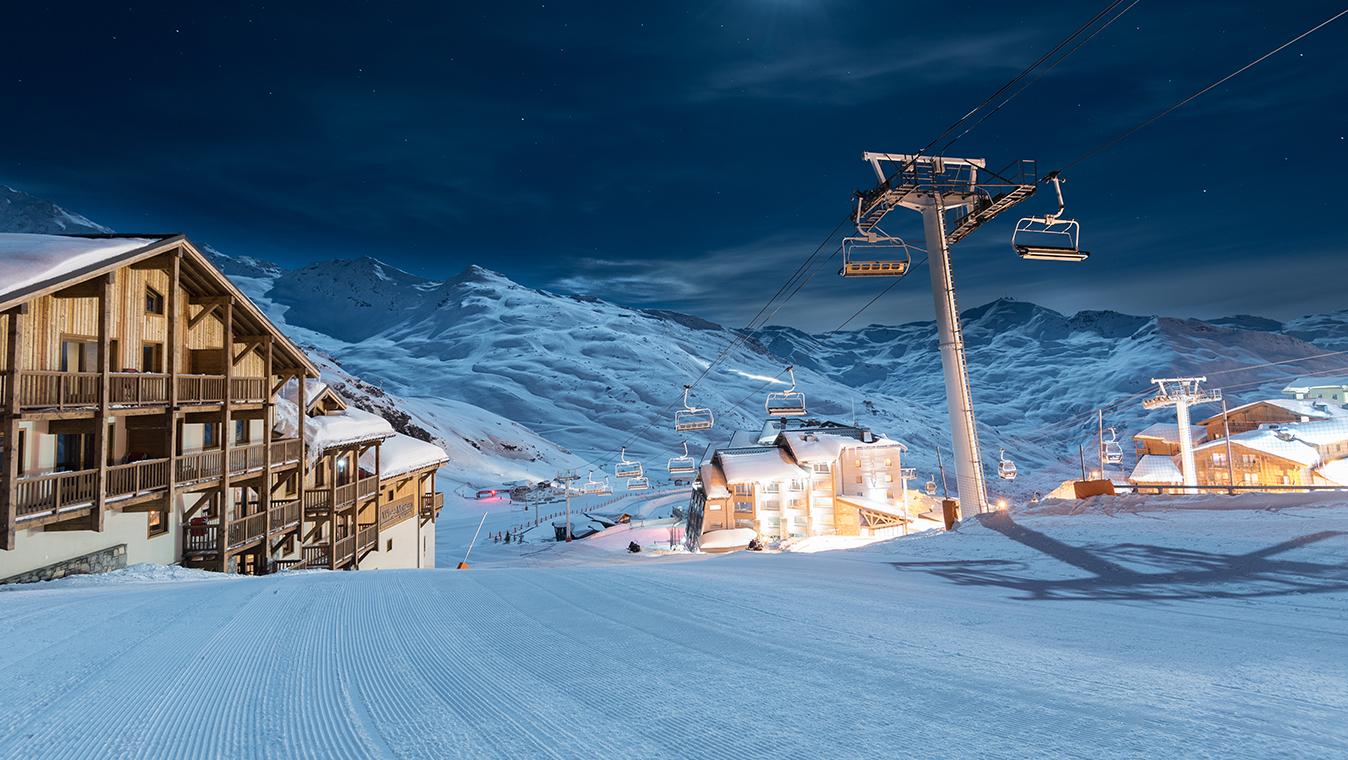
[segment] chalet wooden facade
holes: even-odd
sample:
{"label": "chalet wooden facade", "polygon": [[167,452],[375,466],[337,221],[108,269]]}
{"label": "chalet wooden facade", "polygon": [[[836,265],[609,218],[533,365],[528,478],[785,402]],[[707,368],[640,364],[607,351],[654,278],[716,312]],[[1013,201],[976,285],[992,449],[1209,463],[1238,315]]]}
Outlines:
{"label": "chalet wooden facade", "polygon": [[[116,548],[128,562],[172,562],[226,572],[263,573],[287,567],[354,567],[379,547],[378,539],[398,522],[413,519],[422,527],[434,521],[440,501],[434,491],[434,463],[395,483],[380,480],[379,445],[394,434],[324,451],[310,451],[304,417],[344,406],[339,400],[312,407],[307,396],[319,370],[184,237],[1,235],[8,262],[0,263],[0,564],[0,581]],[[279,416],[278,394],[288,383],[296,389],[288,426]],[[362,470],[357,459],[373,451],[373,470]],[[351,463],[343,475],[335,462],[344,456]],[[409,517],[404,501],[415,501]]]}

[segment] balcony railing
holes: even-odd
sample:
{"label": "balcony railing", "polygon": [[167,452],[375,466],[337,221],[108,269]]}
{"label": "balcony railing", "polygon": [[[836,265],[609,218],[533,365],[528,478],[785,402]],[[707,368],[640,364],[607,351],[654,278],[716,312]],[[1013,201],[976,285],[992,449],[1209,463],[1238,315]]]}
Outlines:
{"label": "balcony railing", "polygon": [[300,458],[300,441],[297,437],[288,439],[276,439],[271,442],[271,461],[273,465],[297,463]]}
{"label": "balcony railing", "polygon": [[218,551],[219,529],[218,524],[190,523],[187,527],[184,546],[185,551],[202,553]]}
{"label": "balcony railing", "polygon": [[265,536],[267,514],[259,512],[228,523],[228,546],[232,548],[247,544]]}
{"label": "balcony railing", "polygon": [[124,406],[161,405],[169,401],[169,376],[165,374],[111,373],[109,379],[109,403],[113,405]]}
{"label": "balcony railing", "polygon": [[[20,407],[25,410],[42,409],[58,410],[95,407],[99,404],[100,373],[96,372],[71,372],[40,370],[26,370],[19,373],[18,391]],[[115,406],[149,406],[168,404],[170,376],[161,373],[113,372],[109,376],[109,404]],[[226,378],[221,375],[190,374],[177,376],[177,400],[184,404],[216,404],[225,401]],[[237,403],[260,403],[266,399],[268,382],[264,377],[234,377],[229,384],[233,401]]]}
{"label": "balcony railing", "polygon": [[113,498],[151,492],[167,488],[170,460],[166,458],[146,460],[128,464],[109,466],[106,487],[108,498]]}
{"label": "balcony railing", "polygon": [[355,545],[355,536],[346,536],[348,537],[338,539],[335,544],[334,550],[337,566],[340,567],[354,558]]}
{"label": "balcony railing", "polygon": [[100,374],[95,372],[24,371],[19,374],[18,390],[20,407],[24,409],[42,408],[61,409],[96,406],[99,402]]}
{"label": "balcony railing", "polygon": [[364,551],[376,549],[376,545],[378,541],[378,532],[374,523],[360,525],[357,534],[357,542],[359,551]]}
{"label": "balcony railing", "polygon": [[338,486],[330,493],[329,489],[321,487],[305,493],[304,506],[307,511],[325,511],[332,507],[333,497],[335,495],[335,509],[339,511],[349,508],[359,502],[363,502],[376,496],[378,492],[378,484],[374,477],[369,477]]}
{"label": "balcony railing", "polygon": [[299,523],[301,514],[300,502],[296,499],[283,502],[274,502],[270,510],[271,516],[271,527],[273,531],[290,527]]}
{"label": "balcony railing", "polygon": [[222,449],[210,449],[197,452],[187,453],[175,458],[176,480],[182,484],[188,484],[217,479],[222,476],[224,454]]}
{"label": "balcony railing", "polygon": [[93,504],[96,497],[97,469],[91,469],[69,472],[65,472],[21,478],[16,485],[16,516],[19,520],[50,514],[55,514],[65,510]]}
{"label": "balcony railing", "polygon": [[429,518],[435,517],[443,507],[444,503],[444,495],[441,491],[422,495],[422,508],[423,516]]}

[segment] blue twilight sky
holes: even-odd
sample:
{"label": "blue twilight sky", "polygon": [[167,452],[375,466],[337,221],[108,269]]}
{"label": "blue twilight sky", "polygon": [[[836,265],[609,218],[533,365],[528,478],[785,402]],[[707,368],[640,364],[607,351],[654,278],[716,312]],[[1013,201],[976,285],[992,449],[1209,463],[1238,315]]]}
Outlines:
{"label": "blue twilight sky", "polygon": [[[1104,2],[928,3],[837,0],[681,0],[677,2],[283,3],[19,3],[6,9],[0,89],[0,182],[53,200],[122,231],[180,231],[222,250],[294,264],[369,254],[428,278],[445,278],[476,262],[529,285],[681,310],[739,325],[749,317],[848,210],[850,192],[871,182],[861,151],[910,151],[921,146],[1103,6]],[[1348,308],[1342,178],[1348,168],[1348,19],[1343,19],[1069,174],[1068,199],[1094,258],[1079,266],[1021,263],[1006,244],[1011,219],[982,229],[957,248],[955,265],[963,307],[1007,295],[1070,312],[1087,307],[1198,316],[1253,313],[1277,317]],[[1051,169],[1333,14],[1337,2],[1141,2],[1129,13],[957,144],[951,154],[983,156],[994,166],[1025,157]],[[831,329],[882,286],[839,280],[829,266],[773,321],[815,329]],[[885,296],[860,323],[929,319],[931,302],[924,269]]]}

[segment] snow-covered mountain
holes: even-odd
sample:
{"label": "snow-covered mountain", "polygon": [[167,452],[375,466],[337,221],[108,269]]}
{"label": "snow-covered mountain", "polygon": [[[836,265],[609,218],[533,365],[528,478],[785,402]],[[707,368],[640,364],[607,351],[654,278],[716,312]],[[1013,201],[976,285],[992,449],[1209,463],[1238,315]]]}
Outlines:
{"label": "snow-covered mountain", "polygon": [[[668,311],[634,309],[592,298],[549,293],[521,286],[501,274],[475,266],[448,280],[426,280],[374,258],[322,262],[295,269],[209,250],[219,265],[289,333],[325,358],[325,374],[364,407],[373,409],[452,448],[465,482],[539,475],[586,460],[610,462],[624,443],[655,469],[686,440],[695,452],[726,443],[734,431],[761,427],[763,395],[792,362],[813,415],[843,421],[854,419],[908,443],[922,479],[935,470],[937,448],[949,455],[943,384],[933,322],[873,326],[823,335],[771,326],[750,337],[700,318]],[[1276,393],[1289,376],[1343,368],[1348,357],[1320,355],[1348,348],[1348,312],[1304,317],[1286,323],[1245,315],[1207,321],[1089,311],[1069,316],[1026,302],[1003,299],[964,312],[971,379],[988,466],[1003,447],[1021,466],[1015,491],[1043,490],[1077,470],[1078,444],[1093,452],[1094,410],[1101,407],[1122,438],[1167,415],[1140,409],[1151,377],[1204,373],[1235,402]],[[670,423],[683,387],[725,351],[725,358],[698,384],[692,401],[715,410],[718,425],[708,434],[678,435]],[[74,216],[52,206],[56,217]],[[11,223],[0,213],[0,230]]]}

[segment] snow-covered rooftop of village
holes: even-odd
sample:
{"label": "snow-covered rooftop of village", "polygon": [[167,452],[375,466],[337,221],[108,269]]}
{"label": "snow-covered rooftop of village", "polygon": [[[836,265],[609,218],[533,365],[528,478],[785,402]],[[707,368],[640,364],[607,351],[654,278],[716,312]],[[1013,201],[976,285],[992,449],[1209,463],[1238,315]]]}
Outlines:
{"label": "snow-covered rooftop of village", "polygon": [[1140,457],[1129,478],[1134,483],[1183,483],[1183,476],[1171,457],[1159,455],[1145,455]]}
{"label": "snow-covered rooftop of village", "polygon": [[714,499],[719,498],[728,498],[730,494],[727,484],[718,467],[708,462],[701,465],[699,479],[705,490],[706,497]]}
{"label": "snow-covered rooftop of village", "polygon": [[740,483],[787,480],[801,477],[807,474],[805,470],[791,461],[788,454],[781,449],[777,447],[753,451],[735,452],[720,451],[718,457],[728,483]]}
{"label": "snow-covered rooftop of village", "polygon": [[[306,403],[310,404],[329,387],[327,383],[320,380],[310,378],[305,380],[305,393]],[[298,404],[299,381],[292,379],[285,382],[282,387],[279,396],[292,404]]]}
{"label": "snow-covered rooftop of village", "polygon": [[1335,375],[1333,376],[1301,376],[1288,383],[1283,389],[1283,393],[1304,393],[1313,388],[1329,388],[1333,387],[1348,388],[1348,375]]}
{"label": "snow-covered rooftop of village", "polygon": [[800,462],[809,463],[832,462],[837,460],[845,449],[859,447],[897,447],[904,449],[903,445],[891,440],[876,435],[869,443],[853,436],[814,430],[808,431],[788,431],[781,434],[795,458]]}
{"label": "snow-covered rooftop of village", "polygon": [[[1180,442],[1179,428],[1177,423],[1153,423],[1134,435],[1135,438],[1152,438],[1175,444]],[[1206,431],[1202,426],[1190,425],[1189,432],[1191,441],[1196,444],[1204,437]]]}
{"label": "snow-covered rooftop of village", "polygon": [[3,233],[0,237],[0,300],[23,289],[103,262],[155,242],[154,238],[90,238],[35,234]]}
{"label": "snow-covered rooftop of village", "polygon": [[[448,455],[437,445],[396,432],[392,437],[385,440],[379,447],[379,470],[382,477],[392,477],[431,467],[437,467],[448,461]],[[372,450],[361,456],[360,463],[361,468],[370,472],[375,471],[375,455]]]}
{"label": "snow-covered rooftop of village", "polygon": [[1327,462],[1316,469],[1317,474],[1334,483],[1341,485],[1348,486],[1348,457]]}
{"label": "snow-covered rooftop of village", "polygon": [[[1348,416],[1348,412],[1342,406],[1313,399],[1269,398],[1250,402],[1233,407],[1227,410],[1227,414],[1231,415],[1261,404],[1266,404],[1281,408],[1292,414],[1306,417],[1312,419],[1325,419],[1341,416]],[[1204,422],[1221,420],[1222,416],[1220,412],[1208,416]]]}

